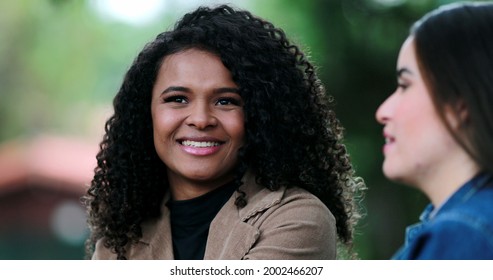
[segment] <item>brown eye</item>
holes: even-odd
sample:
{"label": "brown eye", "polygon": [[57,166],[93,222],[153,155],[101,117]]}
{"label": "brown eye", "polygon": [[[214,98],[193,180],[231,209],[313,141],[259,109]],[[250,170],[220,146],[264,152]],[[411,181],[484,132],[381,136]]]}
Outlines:
{"label": "brown eye", "polygon": [[399,88],[403,90],[403,91],[407,89],[409,86],[407,83],[399,82],[398,81],[397,88]]}
{"label": "brown eye", "polygon": [[222,98],[218,100],[216,104],[219,105],[234,105],[238,106],[239,104],[240,103],[236,100],[232,98]]}
{"label": "brown eye", "polygon": [[164,99],[164,103],[187,103],[187,101],[186,97],[178,95],[176,96],[171,96],[167,97]]}

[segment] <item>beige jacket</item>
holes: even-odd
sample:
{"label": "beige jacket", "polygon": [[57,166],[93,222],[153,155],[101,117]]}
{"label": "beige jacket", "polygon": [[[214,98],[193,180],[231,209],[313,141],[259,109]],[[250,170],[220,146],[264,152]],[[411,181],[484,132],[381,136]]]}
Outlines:
{"label": "beige jacket", "polygon": [[[256,184],[253,175],[247,175],[244,180],[245,184],[240,188],[245,192],[248,203],[244,208],[239,209],[234,203],[238,194],[235,192],[218,213],[211,223],[208,236],[204,259],[227,259],[231,260],[248,259],[336,259],[336,232],[335,219],[326,206],[315,196],[300,188],[281,188],[277,191],[272,192]],[[131,246],[127,251],[127,259],[174,259],[169,216],[169,210],[165,205],[169,198],[169,194],[163,204],[162,216],[158,219],[146,223],[142,225],[143,236],[138,243]],[[101,239],[97,243],[93,259],[115,259],[116,255],[102,245]]]}

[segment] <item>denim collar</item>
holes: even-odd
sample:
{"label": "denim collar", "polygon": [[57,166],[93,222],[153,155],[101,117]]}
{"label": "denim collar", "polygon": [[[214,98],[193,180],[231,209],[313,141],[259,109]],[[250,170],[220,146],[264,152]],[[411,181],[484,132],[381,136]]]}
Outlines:
{"label": "denim collar", "polygon": [[415,237],[419,235],[427,224],[436,217],[441,215],[456,207],[460,204],[468,200],[482,188],[489,184],[493,179],[493,175],[486,173],[480,173],[474,177],[462,186],[454,193],[439,207],[435,209],[435,208],[431,203],[426,206],[420,217],[420,222],[406,227],[405,242],[404,246],[399,249],[393,257],[393,259],[398,259],[402,257],[407,248],[413,241]]}
{"label": "denim collar", "polygon": [[420,216],[420,221],[423,223],[428,222],[436,216],[447,211],[464,202],[471,198],[474,194],[482,188],[487,185],[487,183],[493,179],[493,176],[487,173],[482,172],[477,175],[467,182],[462,186],[445,201],[439,208],[435,208],[431,203],[426,206],[424,210]]}

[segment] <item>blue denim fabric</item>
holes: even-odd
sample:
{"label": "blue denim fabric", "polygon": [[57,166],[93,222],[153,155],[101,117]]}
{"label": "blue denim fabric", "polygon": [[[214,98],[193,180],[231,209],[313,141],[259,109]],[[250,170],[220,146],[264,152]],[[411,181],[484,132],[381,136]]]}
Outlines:
{"label": "blue denim fabric", "polygon": [[443,259],[447,260],[456,259],[493,259],[493,175],[482,173],[465,184],[457,191],[439,208],[435,210],[431,204],[426,207],[420,218],[421,222],[410,226],[406,229],[405,244],[394,254],[393,259]]}

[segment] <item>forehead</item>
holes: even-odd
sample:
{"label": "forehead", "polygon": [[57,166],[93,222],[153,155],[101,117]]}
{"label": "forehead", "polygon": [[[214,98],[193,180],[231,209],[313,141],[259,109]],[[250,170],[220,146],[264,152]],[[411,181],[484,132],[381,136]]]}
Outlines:
{"label": "forehead", "polygon": [[185,80],[192,81],[204,80],[207,81],[214,81],[231,78],[231,73],[224,65],[221,60],[216,54],[198,49],[189,49],[177,53],[171,54],[165,57],[159,69],[158,74],[157,81],[164,79],[167,80],[174,80],[178,78]]}
{"label": "forehead", "polygon": [[398,66],[401,67],[407,67],[416,68],[417,64],[415,52],[415,48],[414,39],[411,35],[411,37],[408,37],[402,45],[399,53],[398,62]]}

